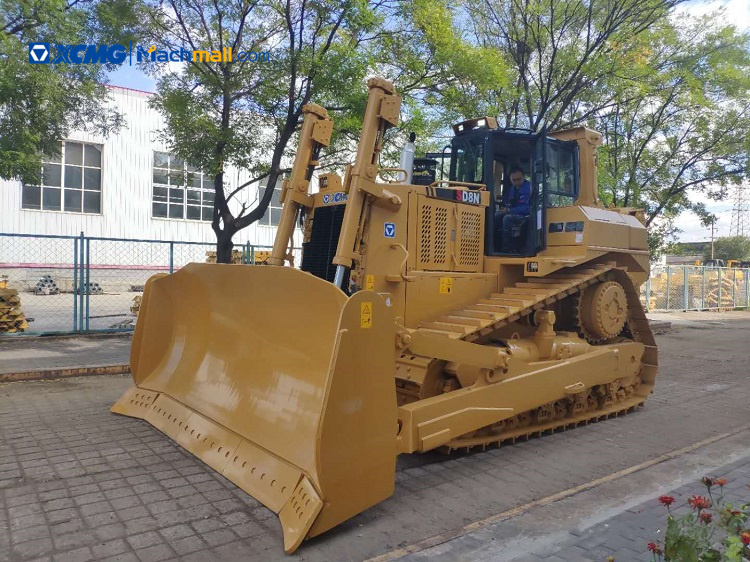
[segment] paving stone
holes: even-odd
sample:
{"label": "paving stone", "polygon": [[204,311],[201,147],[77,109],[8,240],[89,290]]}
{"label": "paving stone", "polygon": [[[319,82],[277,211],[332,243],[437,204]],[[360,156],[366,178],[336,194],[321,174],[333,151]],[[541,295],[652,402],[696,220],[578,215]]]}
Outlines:
{"label": "paving stone", "polygon": [[98,539],[102,541],[106,541],[113,539],[127,536],[127,530],[124,524],[118,522],[112,524],[96,527],[95,532]]}
{"label": "paving stone", "polygon": [[56,550],[60,551],[64,551],[92,544],[96,542],[96,538],[93,531],[80,531],[78,532],[52,536]]}
{"label": "paving stone", "polygon": [[169,542],[170,545],[180,557],[184,556],[188,554],[206,549],[208,545],[199,537],[194,535],[181,538],[174,539]]}
{"label": "paving stone", "polygon": [[59,554],[55,554],[53,557],[54,562],[85,562],[94,559],[91,549],[87,547],[84,547]]}
{"label": "paving stone", "polygon": [[128,537],[127,540],[133,549],[139,549],[164,543],[164,541],[158,533],[154,531],[150,531],[148,532]]}
{"label": "paving stone", "polygon": [[239,538],[230,529],[219,529],[213,531],[207,532],[200,535],[203,540],[211,547],[215,547],[235,541]]}
{"label": "paving stone", "polygon": [[53,552],[53,544],[51,539],[47,538],[42,539],[37,539],[13,545],[12,550],[18,555],[23,558],[29,558],[41,556]]}
{"label": "paving stone", "polygon": [[14,543],[21,543],[30,540],[48,538],[50,535],[50,531],[48,525],[40,525],[38,526],[21,528],[13,532],[11,536]]}
{"label": "paving stone", "polygon": [[110,540],[93,546],[92,549],[95,559],[100,559],[120,554],[128,551],[130,546],[122,539],[116,539],[114,540]]}
{"label": "paving stone", "polygon": [[122,521],[126,521],[148,517],[149,513],[145,507],[139,505],[139,506],[130,507],[116,510],[117,517]]}
{"label": "paving stone", "polygon": [[141,562],[160,562],[174,557],[175,553],[170,547],[164,544],[152,546],[134,551]]}
{"label": "paving stone", "polygon": [[114,556],[103,559],[102,562],[140,562],[138,557],[134,553],[130,552],[119,554]]}

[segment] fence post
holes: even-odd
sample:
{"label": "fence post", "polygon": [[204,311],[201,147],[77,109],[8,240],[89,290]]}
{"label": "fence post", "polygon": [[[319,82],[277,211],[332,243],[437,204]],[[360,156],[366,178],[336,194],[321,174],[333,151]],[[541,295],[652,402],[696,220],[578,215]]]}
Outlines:
{"label": "fence post", "polygon": [[688,266],[683,266],[683,310],[687,310],[689,308],[688,305]]}
{"label": "fence post", "polygon": [[720,266],[718,269],[718,277],[717,300],[717,305],[718,309],[722,309],[722,269]]}
{"label": "fence post", "polygon": [[666,310],[670,310],[670,303],[671,281],[671,266],[667,266],[667,270],[666,299]]}
{"label": "fence post", "polygon": [[169,272],[171,275],[174,271],[174,241],[170,241],[169,244]]}
{"label": "fence post", "polygon": [[72,332],[78,332],[78,251],[78,238],[73,238],[73,259],[74,263],[73,272],[74,276],[73,283],[73,325]]}
{"label": "fence post", "polygon": [[250,263],[253,265],[255,265],[255,247],[254,245],[250,245]]}
{"label": "fence post", "polygon": [[78,324],[78,331],[82,333],[84,324],[84,258],[85,254],[84,243],[84,232],[81,230],[79,241],[79,262],[80,272],[78,280],[78,286],[76,289],[79,295],[78,303],[79,307]]}
{"label": "fence post", "polygon": [[733,267],[732,295],[732,307],[735,308],[737,307],[736,292],[736,279],[737,269]]}
{"label": "fence post", "polygon": [[85,322],[85,329],[87,333],[90,329],[90,286],[91,288],[90,279],[90,239],[86,237],[86,276],[85,291],[86,305],[85,309],[86,313]]}
{"label": "fence post", "polygon": [[648,312],[650,311],[650,303],[651,283],[651,279],[650,274],[646,282],[645,295],[645,311]]}

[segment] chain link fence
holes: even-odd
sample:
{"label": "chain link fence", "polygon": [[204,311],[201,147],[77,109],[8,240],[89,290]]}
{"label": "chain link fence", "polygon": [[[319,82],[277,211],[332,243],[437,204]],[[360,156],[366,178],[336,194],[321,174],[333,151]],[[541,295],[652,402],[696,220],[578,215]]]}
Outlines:
{"label": "chain link fence", "polygon": [[652,268],[650,278],[641,286],[641,299],[647,311],[690,310],[726,310],[750,307],[750,269],[701,267],[695,266],[661,266]]}
{"label": "chain link fence", "polygon": [[[156,273],[171,273],[191,262],[215,261],[215,245],[207,243],[105,238],[100,237],[0,234],[0,337],[10,334],[75,333],[133,330],[146,280]],[[720,268],[689,266],[662,266],[652,268],[650,278],[641,286],[641,299],[647,311],[733,309],[750,307],[750,269]],[[248,244],[234,248],[233,262],[248,265],[264,263],[272,248]],[[301,249],[292,249],[295,268],[301,264]]]}
{"label": "chain link fence", "polygon": [[[144,285],[148,278],[157,273],[171,273],[191,262],[215,261],[215,245],[207,243],[107,238],[100,237],[0,234],[0,337],[12,334],[30,334],[129,331],[134,329]],[[235,247],[233,262],[241,264],[262,264],[272,249],[267,246],[256,246],[248,244]],[[301,249],[293,249],[294,263],[299,268]]]}

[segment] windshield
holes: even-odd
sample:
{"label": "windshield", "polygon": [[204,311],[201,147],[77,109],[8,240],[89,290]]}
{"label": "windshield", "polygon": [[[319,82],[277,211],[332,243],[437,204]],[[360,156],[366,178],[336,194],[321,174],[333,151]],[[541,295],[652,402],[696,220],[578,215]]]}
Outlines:
{"label": "windshield", "polygon": [[454,139],[452,145],[450,172],[450,180],[471,183],[483,183],[483,160],[484,144],[483,139],[475,139],[474,141]]}

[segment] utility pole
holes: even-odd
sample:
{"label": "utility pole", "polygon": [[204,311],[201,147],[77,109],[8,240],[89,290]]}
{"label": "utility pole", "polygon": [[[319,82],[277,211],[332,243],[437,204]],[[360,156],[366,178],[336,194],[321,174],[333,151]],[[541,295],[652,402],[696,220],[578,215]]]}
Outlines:
{"label": "utility pole", "polygon": [[713,261],[714,257],[714,232],[715,218],[711,223],[711,258]]}

